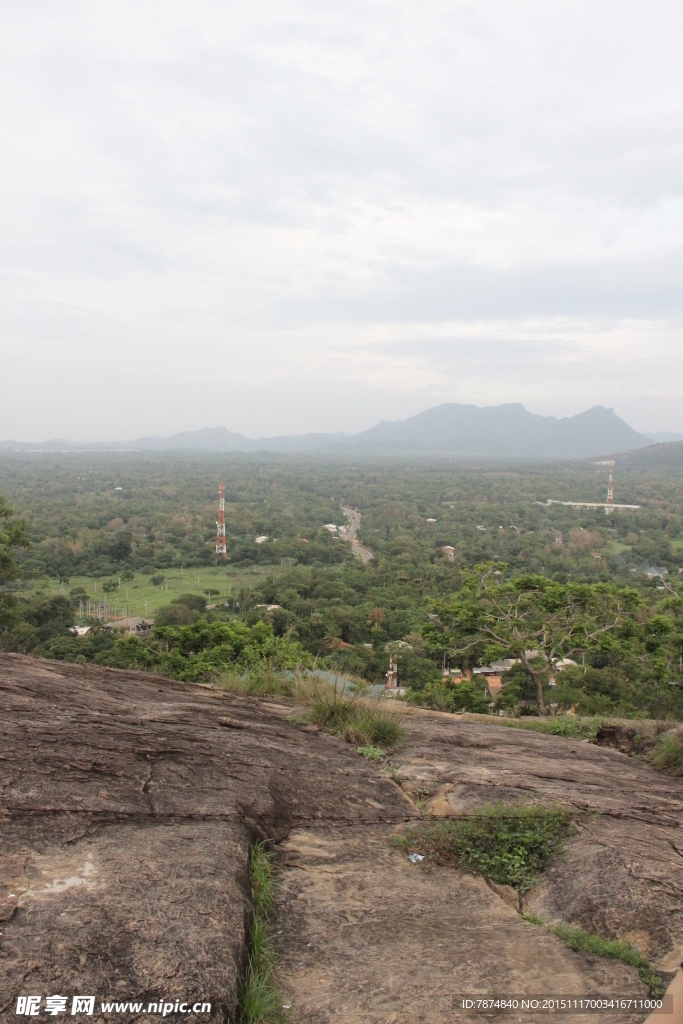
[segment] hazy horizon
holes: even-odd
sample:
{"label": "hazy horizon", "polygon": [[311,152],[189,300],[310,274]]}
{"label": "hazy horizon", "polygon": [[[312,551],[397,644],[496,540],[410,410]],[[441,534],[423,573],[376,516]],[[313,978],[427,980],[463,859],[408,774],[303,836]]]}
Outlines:
{"label": "hazy horizon", "polygon": [[[61,437],[57,435],[42,438],[36,442],[31,439],[19,438],[0,438],[0,443],[11,441],[22,443],[36,443],[54,441],[64,441],[70,444],[82,442],[86,444],[107,444],[119,442],[125,443],[148,438],[165,438],[179,434],[197,433],[206,430],[224,430],[249,440],[267,439],[271,438],[304,436],[309,433],[325,435],[343,433],[350,438],[368,428],[356,431],[305,431],[299,432],[275,431],[271,434],[250,435],[245,432],[220,423],[206,423],[202,427],[190,429],[182,428],[169,434],[162,434],[158,431],[151,431],[147,434],[127,437],[119,436],[96,438],[83,436],[73,437]],[[659,440],[676,440],[683,439],[683,433],[651,431],[639,431],[645,436],[657,436]],[[402,417],[397,420],[387,418],[373,422],[370,426],[374,426],[381,422],[400,422],[410,417]],[[550,414],[542,414],[558,420],[569,418]],[[480,406],[476,408],[498,408],[492,407]],[[426,413],[429,409],[419,410]],[[628,426],[633,426],[625,420]],[[581,410],[582,413],[590,410]]]}
{"label": "hazy horizon", "polygon": [[94,6],[81,2],[32,6],[9,0],[0,11],[3,132],[0,329],[0,438],[37,443],[50,438],[103,441],[195,430],[216,422],[248,437],[363,430],[383,419],[402,419],[447,401],[487,406],[514,401],[541,415],[571,416],[600,403],[642,433],[683,432],[682,64],[679,52],[683,9],[672,2],[527,2],[511,7],[496,0],[469,5],[368,2],[322,5],[300,0],[226,7],[212,0]]}

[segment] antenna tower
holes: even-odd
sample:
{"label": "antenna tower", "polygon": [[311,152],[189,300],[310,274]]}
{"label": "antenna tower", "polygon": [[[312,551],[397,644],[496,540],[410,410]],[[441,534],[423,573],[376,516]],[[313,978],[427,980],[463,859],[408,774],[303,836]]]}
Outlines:
{"label": "antenna tower", "polygon": [[224,484],[220,484],[219,515],[217,523],[216,552],[217,557],[220,555],[227,559],[225,520]]}
{"label": "antenna tower", "polygon": [[590,508],[605,508],[605,515],[609,515],[616,510],[637,510],[641,506],[626,504],[615,504],[613,490],[613,473],[615,464],[615,460],[607,460],[594,463],[594,465],[604,465],[609,467],[609,474],[607,494],[607,499],[606,503],[571,501],[561,501],[553,499],[547,499],[546,503],[540,502],[533,502],[539,505],[548,504],[546,505],[558,504],[566,506],[570,506]]}
{"label": "antenna tower", "polygon": [[609,474],[607,494],[607,501],[605,507],[605,514],[608,515],[614,511],[613,480],[613,474],[615,463],[614,459],[601,462],[595,464],[600,465],[605,465],[609,467]]}

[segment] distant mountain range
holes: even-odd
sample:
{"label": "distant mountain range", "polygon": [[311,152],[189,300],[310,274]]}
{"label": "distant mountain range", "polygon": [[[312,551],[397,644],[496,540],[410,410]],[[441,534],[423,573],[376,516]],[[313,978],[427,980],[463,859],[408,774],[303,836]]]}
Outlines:
{"label": "distant mountain range", "polygon": [[647,435],[654,443],[666,443],[683,441],[683,433],[661,432],[654,433],[648,433]]}
{"label": "distant mountain range", "polygon": [[8,441],[0,443],[0,451],[205,451],[219,453],[317,453],[322,455],[383,456],[451,456],[457,458],[501,457],[528,458],[586,458],[608,452],[620,452],[648,447],[656,439],[675,440],[683,435],[645,435],[634,430],[611,410],[598,406],[576,416],[560,418],[533,414],[517,403],[485,407],[447,403],[400,421],[384,421],[359,434],[316,434],[250,439],[221,427],[181,432],[165,438],[157,435],[126,442],[80,443],[52,440],[37,444]]}

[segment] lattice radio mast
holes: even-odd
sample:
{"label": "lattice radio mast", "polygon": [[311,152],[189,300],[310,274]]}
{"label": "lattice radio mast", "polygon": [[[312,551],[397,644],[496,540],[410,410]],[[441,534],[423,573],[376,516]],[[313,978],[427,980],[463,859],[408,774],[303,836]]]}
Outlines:
{"label": "lattice radio mast", "polygon": [[605,515],[609,515],[616,510],[637,510],[641,506],[626,504],[614,504],[613,478],[615,462],[614,460],[606,460],[594,463],[594,465],[604,465],[609,467],[609,476],[607,492],[607,499],[606,503],[585,502],[573,501],[562,501],[551,499],[547,499],[546,503],[540,502],[533,502],[539,505],[548,504],[546,505],[558,504],[566,506],[571,506],[591,508],[605,508]]}
{"label": "lattice radio mast", "polygon": [[607,502],[605,508],[606,515],[608,515],[614,511],[613,479],[613,473],[615,464],[615,460],[609,460],[596,463],[596,465],[605,465],[609,467],[609,476],[607,494]]}
{"label": "lattice radio mast", "polygon": [[217,557],[221,555],[227,559],[225,520],[224,484],[220,484],[219,512],[219,517],[217,523],[216,552]]}

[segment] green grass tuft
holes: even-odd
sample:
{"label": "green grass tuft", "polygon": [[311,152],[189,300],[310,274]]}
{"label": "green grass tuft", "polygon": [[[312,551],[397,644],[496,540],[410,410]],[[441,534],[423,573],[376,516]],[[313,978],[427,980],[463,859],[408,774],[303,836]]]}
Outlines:
{"label": "green grass tuft", "polygon": [[253,668],[247,673],[242,673],[235,671],[224,672],[214,683],[218,688],[227,690],[231,692],[261,697],[276,697],[288,700],[296,700],[299,690],[304,683],[304,677],[298,673],[287,675],[264,665]]}
{"label": "green grass tuft", "polygon": [[581,739],[594,737],[604,721],[602,717],[582,718],[571,716],[559,716],[554,718],[541,719],[537,718],[512,718],[493,717],[489,720],[503,726],[565,737],[572,739]]}
{"label": "green grass tuft", "polygon": [[267,920],[273,911],[275,896],[275,885],[271,860],[262,843],[256,843],[252,848],[249,867],[253,904],[257,917],[263,920]]}
{"label": "green grass tuft", "polygon": [[485,807],[477,817],[450,819],[412,828],[406,831],[400,842],[440,863],[458,865],[480,874],[499,884],[509,885],[523,894],[533,887],[538,875],[552,856],[561,852],[564,840],[570,829],[569,814],[563,809],[496,804]]}
{"label": "green grass tuft", "polygon": [[537,926],[544,926],[544,922],[541,918],[534,914],[524,912],[519,915],[522,919]]}
{"label": "green grass tuft", "polygon": [[376,701],[359,700],[353,697],[347,697],[330,687],[318,691],[311,703],[309,713],[309,721],[321,727],[326,731],[362,745],[380,745],[384,747],[395,747],[403,738],[404,730],[395,713],[387,710]]}
{"label": "green grass tuft", "polygon": [[683,775],[683,734],[679,733],[676,735],[664,736],[652,752],[652,761],[655,769],[677,776]]}
{"label": "green grass tuft", "polygon": [[229,691],[264,697],[274,696],[306,708],[306,720],[321,727],[325,731],[361,745],[396,746],[403,738],[404,730],[396,713],[381,706],[379,701],[344,693],[316,675],[299,672],[280,673],[264,666],[247,674],[225,673],[216,685]]}

